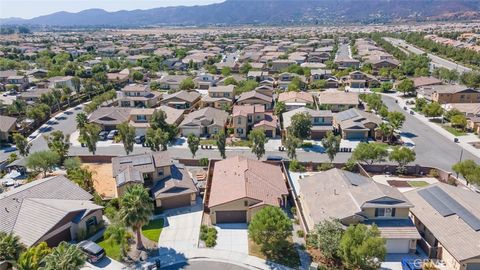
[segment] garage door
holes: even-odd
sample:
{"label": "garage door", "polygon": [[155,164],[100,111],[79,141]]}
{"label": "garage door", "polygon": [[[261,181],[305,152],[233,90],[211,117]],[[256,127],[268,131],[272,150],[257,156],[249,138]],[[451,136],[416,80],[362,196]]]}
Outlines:
{"label": "garage door", "polygon": [[53,247],[58,245],[60,242],[65,241],[71,241],[71,237],[70,226],[62,231],[46,240],[46,242],[49,247]]}
{"label": "garage door", "polygon": [[216,211],[216,222],[219,223],[245,223],[246,221],[246,211]]}
{"label": "garage door", "polygon": [[388,239],[386,242],[387,253],[408,253],[409,251],[409,242],[411,242],[407,239]]}
{"label": "garage door", "polygon": [[200,133],[200,129],[198,128],[193,128],[183,127],[181,130],[182,135],[185,137],[190,136],[188,135],[193,134],[198,137],[198,136],[202,135]]}
{"label": "garage door", "polygon": [[364,139],[365,137],[364,132],[362,131],[359,132],[351,131],[347,133],[347,139]]}
{"label": "garage door", "polygon": [[466,270],[480,270],[480,263],[467,263]]}
{"label": "garage door", "polygon": [[190,204],[190,194],[186,194],[186,195],[177,196],[169,198],[161,199],[161,208],[164,209],[168,209],[186,206],[189,206]]}

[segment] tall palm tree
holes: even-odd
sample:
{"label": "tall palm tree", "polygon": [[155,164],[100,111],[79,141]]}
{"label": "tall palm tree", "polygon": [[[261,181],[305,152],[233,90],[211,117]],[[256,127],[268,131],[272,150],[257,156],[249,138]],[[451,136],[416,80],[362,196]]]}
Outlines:
{"label": "tall palm tree", "polygon": [[41,270],[78,270],[85,264],[86,260],[86,255],[75,245],[70,244],[65,242],[61,242],[56,248],[54,248],[50,254],[44,257],[42,261],[45,265]]}
{"label": "tall palm tree", "polygon": [[384,141],[386,135],[390,134],[391,126],[387,123],[383,122],[379,124],[378,128],[382,134],[382,141]]}
{"label": "tall palm tree", "polygon": [[79,129],[83,128],[88,121],[88,118],[86,114],[82,112],[78,114],[77,113],[76,119],[77,129]]}
{"label": "tall palm tree", "polygon": [[15,235],[12,233],[0,232],[0,261],[13,261],[17,260],[20,255],[20,254],[25,248],[21,242],[20,241],[19,237]]}
{"label": "tall palm tree", "polygon": [[120,219],[126,226],[131,227],[136,234],[137,242],[137,249],[142,249],[143,245],[141,237],[141,230],[142,226],[149,222],[149,220],[152,215],[153,211],[153,207],[152,200],[149,196],[148,191],[141,185],[135,185],[131,186],[128,186],[124,194],[121,199]]}

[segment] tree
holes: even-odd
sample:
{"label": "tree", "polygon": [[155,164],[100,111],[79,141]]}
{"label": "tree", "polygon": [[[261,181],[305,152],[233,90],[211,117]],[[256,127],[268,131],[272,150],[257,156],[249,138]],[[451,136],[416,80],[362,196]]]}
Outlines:
{"label": "tree", "polygon": [[299,139],[292,135],[293,134],[288,133],[286,137],[285,142],[284,144],[287,150],[287,154],[290,159],[296,159],[296,148],[297,148],[301,146],[302,140]]}
{"label": "tree", "polygon": [[183,90],[188,90],[193,89],[195,88],[195,84],[192,78],[188,77],[183,80],[182,81],[179,86],[180,89]]}
{"label": "tree", "polygon": [[334,159],[340,148],[341,136],[335,136],[332,131],[328,131],[326,135],[322,140],[322,144],[329,158],[331,163],[332,163]]}
{"label": "tree", "polygon": [[20,243],[20,238],[12,233],[8,233],[1,231],[0,232],[0,261],[16,261],[19,257],[21,253],[25,248],[21,242]]}
{"label": "tree", "polygon": [[281,117],[284,112],[286,112],[286,106],[284,102],[280,101],[279,101],[275,103],[274,108],[274,114],[277,116]]}
{"label": "tree", "polygon": [[136,234],[137,242],[137,249],[142,249],[143,245],[141,237],[141,230],[142,226],[148,223],[153,212],[153,204],[148,192],[143,186],[138,184],[139,185],[132,185],[128,186],[125,192],[121,198],[120,219],[126,226],[131,227]]}
{"label": "tree", "polygon": [[200,143],[200,138],[194,135],[195,134],[190,134],[187,139],[188,146],[192,154],[193,158],[195,158],[196,153],[198,150]]}
{"label": "tree", "polygon": [[466,117],[462,114],[455,114],[457,115],[453,115],[450,120],[452,126],[455,127],[459,128],[463,130],[465,130],[465,129],[467,125],[467,121]]}
{"label": "tree", "polygon": [[252,68],[252,66],[247,62],[248,63],[244,63],[240,68],[240,73],[243,74],[247,74]]}
{"label": "tree", "polygon": [[148,128],[146,133],[145,140],[145,145],[149,147],[152,151],[158,151],[162,150],[163,151],[167,150],[167,147],[169,139],[169,134],[165,132],[161,129],[158,129]]}
{"label": "tree", "polygon": [[248,227],[248,233],[250,238],[258,245],[260,245],[262,252],[270,255],[281,249],[285,245],[286,239],[292,235],[291,228],[292,228],[292,224],[290,220],[280,207],[266,206],[257,212],[253,217]]}
{"label": "tree", "polygon": [[393,162],[393,161],[398,163],[398,169],[397,169],[399,173],[405,172],[405,166],[409,163],[415,161],[416,157],[416,155],[414,151],[408,148],[405,147],[395,146],[389,156],[389,160]]}
{"label": "tree", "polygon": [[390,91],[393,87],[393,84],[390,82],[383,82],[380,87],[382,91],[382,92],[386,92]]}
{"label": "tree", "polygon": [[117,125],[118,132],[120,138],[123,143],[125,151],[127,155],[133,151],[135,140],[135,128],[128,123],[129,122],[124,122],[124,123]]}
{"label": "tree", "polygon": [[94,186],[93,183],[93,173],[86,167],[82,168],[80,165],[79,167],[72,169],[68,170],[67,173],[67,177],[72,181],[88,192],[92,194],[95,192]]}
{"label": "tree", "polygon": [[34,270],[38,269],[43,266],[42,259],[46,256],[50,254],[52,250],[47,246],[46,242],[42,242],[37,245],[29,248],[24,252],[20,254],[20,256],[14,265],[14,268],[18,270]]}
{"label": "tree", "polygon": [[385,145],[378,143],[369,143],[361,142],[355,149],[352,154],[352,158],[357,161],[365,163],[370,165],[376,163],[383,162],[388,156],[388,152]]}
{"label": "tree", "polygon": [[108,241],[110,241],[121,247],[120,248],[121,255],[122,257],[126,256],[127,251],[128,247],[128,242],[129,234],[125,227],[117,221],[118,222],[114,222],[108,226],[105,232],[103,237]]}
{"label": "tree", "polygon": [[13,135],[13,139],[15,143],[16,148],[19,150],[20,156],[21,154],[24,158],[25,157],[29,154],[29,152],[31,145],[26,138],[22,135],[18,133],[14,133]]}
{"label": "tree", "polygon": [[68,135],[65,136],[62,131],[58,130],[56,130],[45,136],[49,150],[54,152],[58,154],[59,158],[59,163],[61,166],[64,162],[64,161],[68,155],[70,144],[70,136]]}
{"label": "tree", "polygon": [[382,136],[382,141],[384,141],[387,136],[391,133],[392,126],[385,122],[383,122],[379,124],[378,129],[381,132]]}
{"label": "tree", "polygon": [[452,166],[452,170],[458,174],[459,174],[464,177],[467,183],[467,186],[470,182],[475,184],[480,185],[480,166],[479,166],[472,160],[465,160],[455,164]]}
{"label": "tree", "polygon": [[82,268],[85,263],[87,258],[85,254],[75,245],[65,242],[61,242],[57,247],[53,248],[51,253],[44,257],[42,261],[45,265],[42,269],[49,270],[78,270]]}
{"label": "tree", "polygon": [[231,72],[231,68],[229,67],[223,67],[221,71],[221,74],[225,77],[230,76]]}
{"label": "tree", "polygon": [[344,233],[340,242],[340,254],[347,269],[357,269],[370,270],[379,269],[381,263],[384,259],[386,254],[386,241],[380,236],[380,232],[375,224],[370,227],[370,228],[363,224],[359,224],[357,225],[350,225]]}
{"label": "tree", "polygon": [[397,90],[403,93],[404,95],[412,93],[415,91],[414,82],[410,79],[403,79],[397,86]]}
{"label": "tree", "polygon": [[294,115],[293,115],[291,119],[291,124],[287,131],[297,138],[298,138],[303,140],[309,138],[310,136],[312,124],[310,114],[306,113],[298,113]]}
{"label": "tree", "polygon": [[76,115],[76,119],[77,129],[82,129],[88,122],[88,118],[86,114],[82,112]]}
{"label": "tree", "polygon": [[256,156],[258,160],[265,154],[265,146],[266,140],[267,142],[266,136],[264,131],[260,129],[254,129],[249,133],[248,137],[251,142],[251,150]]}
{"label": "tree", "polygon": [[98,125],[93,123],[90,123],[85,125],[81,130],[80,128],[80,133],[79,140],[86,145],[89,151],[94,155],[95,155],[96,149],[96,145],[100,138],[99,134],[102,128]]}
{"label": "tree", "polygon": [[239,83],[232,77],[227,77],[224,81],[224,85],[236,85]]}
{"label": "tree", "polygon": [[337,220],[324,220],[317,224],[316,224],[312,232],[309,234],[308,239],[309,244],[313,246],[317,249],[321,251],[323,256],[327,259],[332,260],[337,260],[340,256],[340,244],[343,234],[343,228],[341,223]]}
{"label": "tree", "polygon": [[437,102],[433,102],[428,104],[423,107],[422,112],[426,117],[438,117],[442,115],[443,113],[443,109],[439,103]]}
{"label": "tree", "polygon": [[395,131],[400,129],[403,125],[406,119],[405,115],[403,113],[395,111],[388,113],[387,118],[388,123],[390,126],[389,141],[391,141],[393,137]]}
{"label": "tree", "polygon": [[216,144],[223,160],[224,159],[226,158],[226,152],[225,154],[226,146],[226,135],[224,131],[222,130],[217,134],[216,139]]}
{"label": "tree", "polygon": [[135,81],[139,81],[143,80],[144,77],[143,73],[142,73],[138,71],[134,71],[132,75],[132,79]]}
{"label": "tree", "polygon": [[32,153],[28,156],[26,160],[26,167],[35,171],[42,171],[43,173],[43,177],[46,177],[47,172],[53,170],[55,166],[57,166],[59,162],[60,158],[58,154],[56,152],[48,151],[40,151]]}
{"label": "tree", "polygon": [[166,113],[162,110],[155,110],[153,113],[151,118],[149,122],[151,127],[154,129],[167,129],[168,125],[168,124],[166,121],[167,117]]}

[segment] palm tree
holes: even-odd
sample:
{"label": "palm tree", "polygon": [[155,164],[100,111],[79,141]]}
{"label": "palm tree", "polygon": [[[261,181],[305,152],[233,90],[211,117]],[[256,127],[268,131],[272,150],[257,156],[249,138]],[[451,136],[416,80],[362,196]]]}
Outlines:
{"label": "palm tree", "polygon": [[381,131],[382,135],[382,141],[384,141],[385,137],[385,135],[390,134],[391,126],[387,123],[383,122],[379,124],[378,129]]}
{"label": "palm tree", "polygon": [[86,255],[75,245],[70,244],[65,242],[61,242],[56,248],[54,248],[50,254],[44,257],[45,258],[41,261],[46,265],[41,269],[46,270],[78,270],[85,264],[86,260]]}
{"label": "palm tree", "polygon": [[142,249],[143,247],[141,236],[141,230],[142,226],[149,222],[149,220],[153,212],[153,206],[151,198],[150,198],[147,190],[141,185],[134,185],[132,186],[128,186],[124,194],[121,199],[120,218],[125,225],[132,228],[136,234],[137,242],[137,249]]}
{"label": "palm tree", "polygon": [[45,242],[42,242],[36,246],[30,248],[26,251],[22,253],[16,262],[12,263],[15,269],[20,270],[37,270],[42,265],[41,260],[46,256],[51,253],[51,250]]}
{"label": "palm tree", "polygon": [[77,129],[79,129],[83,128],[88,121],[88,118],[86,114],[82,112],[78,114],[77,115],[76,117]]}
{"label": "palm tree", "polygon": [[20,255],[21,252],[25,249],[18,236],[17,236],[12,233],[0,232],[0,261],[16,261]]}

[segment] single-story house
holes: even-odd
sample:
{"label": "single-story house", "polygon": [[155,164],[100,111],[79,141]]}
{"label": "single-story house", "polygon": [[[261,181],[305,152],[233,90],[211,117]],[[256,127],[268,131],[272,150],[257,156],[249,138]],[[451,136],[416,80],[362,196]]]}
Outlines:
{"label": "single-story house", "polygon": [[370,137],[375,138],[375,130],[382,121],[379,117],[372,113],[367,112],[352,108],[348,110],[334,114],[333,118],[333,122],[334,128],[338,133],[340,133],[343,139],[366,140]]}

